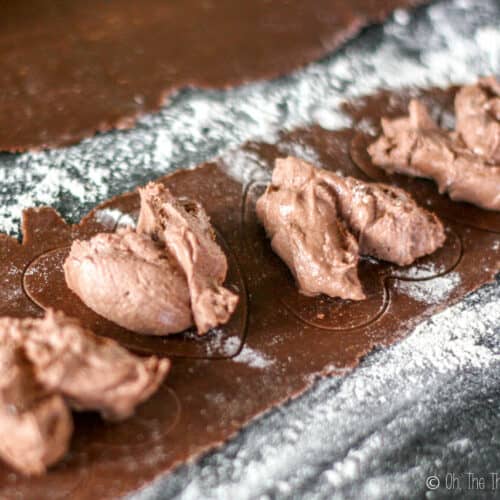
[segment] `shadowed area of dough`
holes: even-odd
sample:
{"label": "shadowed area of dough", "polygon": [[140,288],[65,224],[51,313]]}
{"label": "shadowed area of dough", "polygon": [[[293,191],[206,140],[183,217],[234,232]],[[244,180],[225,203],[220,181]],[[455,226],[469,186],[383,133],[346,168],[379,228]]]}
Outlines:
{"label": "shadowed area of dough", "polygon": [[383,134],[367,149],[374,164],[391,173],[395,172],[417,177],[432,178],[438,185],[440,193],[447,192],[452,200],[469,202],[486,209],[500,210],[500,118],[499,84],[494,78],[482,79],[475,85],[463,87],[458,93],[455,100],[455,109],[457,129],[453,132],[440,128],[431,117],[424,104],[416,100],[412,100],[409,105],[409,116],[393,119],[381,119]]}
{"label": "shadowed area of dough", "polygon": [[302,292],[313,295],[323,293],[331,296],[359,300],[364,298],[356,270],[359,254],[371,256],[401,265],[409,265],[419,257],[432,253],[444,244],[445,238],[443,225],[435,215],[417,205],[411,196],[402,189],[379,183],[367,183],[351,177],[343,177],[332,172],[317,168],[297,158],[290,157],[285,159],[277,159],[273,173],[272,183],[257,203],[257,214],[271,239],[271,245],[291,269]]}
{"label": "shadowed area of dough", "polygon": [[227,322],[237,306],[238,296],[222,286],[228,269],[226,256],[215,240],[215,235],[208,216],[202,206],[194,202],[177,200],[163,184],[151,183],[140,190],[141,208],[136,232],[129,228],[113,233],[101,233],[86,241],[75,241],[64,264],[65,277],[68,287],[75,292],[86,305],[101,315],[128,329],[142,334],[159,335],[181,332],[195,323],[199,334],[205,333],[211,328]]}
{"label": "shadowed area of dough", "polygon": [[82,327],[78,321],[58,312],[48,310],[44,319],[2,317],[0,323],[0,457],[16,469],[27,475],[43,474],[47,467],[61,459],[68,449],[73,427],[69,406],[78,410],[97,410],[108,420],[120,420],[132,415],[136,406],[150,397],[164,380],[170,368],[170,360],[153,357],[140,358],[131,354],[112,340],[100,338]]}

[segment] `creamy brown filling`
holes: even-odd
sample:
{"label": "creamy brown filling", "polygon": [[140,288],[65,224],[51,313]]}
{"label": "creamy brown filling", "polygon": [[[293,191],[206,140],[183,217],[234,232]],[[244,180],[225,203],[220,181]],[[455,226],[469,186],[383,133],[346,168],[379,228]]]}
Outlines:
{"label": "creamy brown filling", "polygon": [[215,234],[207,214],[201,205],[192,201],[180,202],[163,185],[151,183],[139,190],[141,198],[141,210],[137,230],[138,234],[146,234],[161,242],[183,271],[186,278],[190,296],[190,304],[195,323],[200,334],[206,333],[209,329],[228,321],[238,302],[238,296],[226,288],[222,286],[227,273],[227,258],[215,240]]}
{"label": "creamy brown filling", "polygon": [[479,80],[476,85],[462,87],[455,97],[456,131],[450,131],[440,128],[430,116],[424,104],[416,100],[410,102],[408,116],[394,119],[383,118],[381,122],[383,133],[368,149],[373,163],[390,173],[395,172],[417,177],[432,178],[437,184],[441,193],[447,192],[452,200],[466,201],[486,209],[500,210],[500,85],[493,77]]}
{"label": "creamy brown filling", "polygon": [[141,358],[134,356],[111,340],[100,338],[82,327],[77,320],[49,310],[43,319],[20,319],[8,317],[0,318],[0,435],[0,457],[16,469],[27,475],[38,475],[63,457],[68,449],[73,429],[72,417],[69,409],[99,411],[105,419],[118,420],[131,416],[136,406],[148,398],[155,392],[169,371],[170,363],[167,359],[159,360],[155,357]]}
{"label": "creamy brown filling", "polygon": [[409,265],[419,257],[432,253],[444,244],[445,236],[443,226],[435,215],[418,206],[408,193],[398,188],[378,183],[368,183],[349,177],[343,177],[329,171],[317,168],[297,158],[290,157],[276,160],[271,184],[257,202],[257,214],[271,240],[272,248],[286,263],[294,275],[301,292],[310,295],[322,293],[335,297],[357,300],[365,298],[357,274],[359,254],[371,256],[401,265]]}
{"label": "creamy brown filling", "polygon": [[238,302],[238,296],[223,286],[227,271],[227,258],[215,240],[215,234],[207,214],[201,205],[194,202],[177,200],[162,184],[151,183],[140,190],[141,208],[136,230],[128,229],[111,234],[105,233],[99,234],[87,241],[77,241],[73,243],[70,254],[64,264],[65,277],[69,288],[75,292],[86,305],[104,317],[128,329],[142,334],[163,335],[183,331],[195,323],[199,334],[206,333],[210,329],[229,320]]}

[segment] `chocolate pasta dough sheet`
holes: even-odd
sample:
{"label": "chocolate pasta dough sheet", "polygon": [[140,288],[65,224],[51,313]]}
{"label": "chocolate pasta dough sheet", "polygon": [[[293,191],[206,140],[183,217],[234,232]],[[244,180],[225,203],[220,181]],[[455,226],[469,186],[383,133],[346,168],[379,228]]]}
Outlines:
{"label": "chocolate pasta dough sheet", "polygon": [[[258,420],[217,451],[152,483],[144,477],[136,484],[152,485],[133,498],[229,496],[307,494],[330,497],[334,494],[368,499],[425,494],[425,477],[436,472],[442,479],[450,469],[460,474],[472,461],[480,471],[498,463],[498,451],[490,436],[499,430],[495,410],[498,400],[497,326],[499,318],[498,282],[486,287],[424,321],[409,338],[369,355],[358,369],[317,383],[301,397]],[[347,96],[371,94],[377,88],[473,82],[479,75],[500,74],[498,57],[500,9],[496,1],[465,2],[457,0],[437,2],[414,13],[399,10],[385,25],[371,28],[335,55],[283,79],[221,92],[189,90],[173,96],[170,104],[155,115],[142,118],[133,130],[104,133],[73,147],[19,155],[1,155],[0,229],[18,238],[21,208],[36,205],[54,205],[68,222],[76,223],[98,203],[177,169],[189,167],[224,153],[225,169],[242,184],[269,179],[269,169],[251,149],[226,151],[255,136],[280,146],[280,155],[294,154],[316,164],[321,164],[306,143],[281,142],[276,130],[317,122],[331,130],[351,124],[338,109]],[[43,489],[53,498],[85,496],[85,483],[97,481],[88,470],[73,468],[71,452],[66,461],[44,479]],[[435,308],[460,286],[460,277],[454,271],[428,280],[399,282],[400,291]],[[156,424],[146,405],[132,429],[112,426],[100,430],[103,445],[92,441],[94,449],[126,441],[133,448],[140,447]],[[30,482],[2,467],[2,495],[31,497],[42,492],[37,481]],[[138,474],[134,454],[117,465],[105,486],[110,497],[123,491],[121,480]],[[81,430],[74,451],[81,451],[87,429],[103,425],[97,415],[76,415]],[[121,224],[133,220],[114,209],[100,210],[96,218],[110,231],[119,218]],[[167,386],[161,389],[165,422],[178,403]],[[239,359],[258,367],[269,363],[254,352],[245,349]],[[153,467],[161,458],[161,448],[151,445],[147,456]],[[426,276],[432,266],[419,270],[416,277]],[[229,355],[234,354],[234,339],[226,345]],[[259,194],[262,184],[253,187],[253,194]],[[142,465],[145,453],[138,454]],[[218,398],[212,392],[206,398]]]}
{"label": "chocolate pasta dough sheet", "polygon": [[[498,251],[500,214],[482,210],[481,224],[476,223],[477,211],[465,204],[456,216],[457,205],[438,193],[432,183],[423,180],[397,179],[419,202],[436,211],[445,224],[446,242],[441,249],[405,268],[372,259],[361,259],[359,274],[367,300],[357,301],[301,296],[285,264],[273,253],[255,214],[255,199],[261,194],[276,158],[282,156],[284,151],[300,147],[315,155],[322,167],[365,180],[370,178],[363,163],[353,161],[358,133],[355,128],[331,132],[318,126],[283,133],[276,144],[254,142],[245,144],[239,153],[249,155],[261,165],[261,179],[242,184],[230,177],[228,160],[220,160],[161,178],[174,194],[199,200],[207,210],[230,263],[226,285],[240,294],[240,302],[230,322],[200,339],[194,330],[164,338],[141,336],[110,323],[87,308],[66,286],[62,267],[72,241],[136,222],[140,203],[137,193],[122,194],[96,207],[76,225],[69,225],[50,207],[24,211],[22,244],[5,234],[0,241],[0,270],[8,279],[0,306],[1,315],[39,315],[50,306],[77,318],[98,334],[109,336],[137,353],[165,355],[172,359],[172,373],[162,388],[128,421],[110,426],[91,414],[77,415],[71,454],[43,478],[18,481],[11,488],[7,467],[0,474],[0,494],[37,491],[43,497],[55,496],[63,484],[74,498],[104,498],[126,493],[233,437],[244,425],[271,408],[303,393],[319,377],[343,373],[354,368],[374,347],[387,346],[404,337],[420,321],[462,298],[465,294],[494,279],[500,265]],[[440,300],[426,300],[425,291],[446,278],[454,284]],[[447,107],[455,89],[427,94],[434,106]],[[351,104],[354,123],[359,109],[365,119],[374,119],[365,99]],[[384,113],[384,98],[374,95],[376,112]],[[405,93],[394,94],[390,102],[405,102]]]}
{"label": "chocolate pasta dough sheet", "polygon": [[422,0],[349,1],[301,0],[269,2],[265,0],[220,0],[216,2],[193,0],[174,1],[144,0],[139,3],[128,0],[95,1],[77,0],[68,4],[43,0],[32,0],[21,2],[5,2],[0,8],[0,56],[3,62],[0,83],[2,94],[0,101],[0,151],[21,151],[66,145],[112,128],[130,128],[141,114],[159,110],[171,95],[185,87],[224,88],[252,81],[277,77],[326,55],[369,24],[383,20],[397,8],[407,8],[426,2]]}

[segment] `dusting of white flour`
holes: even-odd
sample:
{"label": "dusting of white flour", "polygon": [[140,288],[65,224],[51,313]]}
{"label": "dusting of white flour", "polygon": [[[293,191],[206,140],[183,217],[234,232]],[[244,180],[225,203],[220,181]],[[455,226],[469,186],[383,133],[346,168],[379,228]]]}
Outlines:
{"label": "dusting of white flour", "polygon": [[[133,130],[108,132],[69,148],[17,155],[5,155],[0,158],[0,230],[17,235],[22,208],[34,205],[53,205],[69,220],[76,221],[96,203],[116,194],[126,191],[177,168],[186,168],[226,153],[230,174],[243,181],[257,178],[262,180],[266,175],[252,157],[234,156],[227,152],[249,139],[273,142],[278,139],[278,131],[314,122],[332,130],[350,125],[348,120],[339,107],[346,99],[370,93],[381,87],[399,88],[408,85],[428,86],[470,81],[479,74],[500,73],[500,30],[488,11],[497,7],[485,1],[484,12],[476,23],[470,19],[467,27],[463,20],[474,7],[461,0],[455,2],[451,16],[448,6],[438,4],[428,9],[418,21],[400,12],[380,30],[385,36],[367,40],[361,37],[336,55],[279,80],[251,84],[229,91],[184,91],[173,97],[170,104],[159,113],[142,118]],[[308,155],[307,150],[298,153]]]}
{"label": "dusting of white flour", "polygon": [[241,345],[241,339],[236,336],[225,336],[224,331],[220,329],[216,329],[210,333],[210,338],[206,346],[207,352],[211,355],[228,357],[232,357],[232,361],[245,364],[250,367],[258,369],[266,368],[274,364],[274,360],[270,358],[263,353],[244,344],[242,349],[238,352]]}
{"label": "dusting of white flour", "polygon": [[125,214],[119,210],[115,209],[106,208],[99,210],[95,213],[95,218],[97,221],[110,229],[117,227],[128,227],[135,228],[136,222],[133,217],[130,216],[130,214]]}
{"label": "dusting of white flour", "polygon": [[446,300],[460,283],[461,279],[459,274],[455,272],[453,272],[429,280],[417,281],[406,281],[398,280],[396,287],[398,291],[403,293],[415,300],[429,304],[437,304]]}
{"label": "dusting of white flour", "polygon": [[415,279],[428,277],[430,275],[434,275],[438,274],[444,270],[438,267],[435,262],[429,262],[423,264],[415,265],[411,267],[404,273],[407,278]]}
{"label": "dusting of white flour", "polygon": [[[498,281],[420,325],[410,336],[392,347],[371,354],[350,374],[321,381],[299,399],[261,418],[220,450],[197,462],[183,468],[136,496],[142,500],[165,498],[184,499],[268,499],[273,498],[352,499],[442,498],[443,489],[434,494],[425,487],[426,478],[436,473],[443,481],[449,471],[462,472],[464,465],[486,471],[498,464],[498,442],[491,438],[500,434],[498,392],[500,385],[500,298]],[[202,140],[196,141],[204,153],[219,153],[241,140],[259,135],[272,142],[275,126],[290,127],[322,118],[321,124],[332,129],[344,126],[338,105],[345,96],[366,94],[379,87],[440,84],[473,81],[479,74],[500,73],[500,7],[496,1],[456,0],[436,3],[415,15],[399,10],[391,22],[364,35],[334,56],[278,82],[251,85],[225,95],[226,108],[213,122],[218,128],[225,115],[231,118],[233,125],[216,147],[204,148]],[[453,273],[423,282],[395,282],[418,300],[439,302],[460,285],[458,276]],[[431,265],[410,270],[406,278],[423,279],[444,271]],[[231,175],[248,181],[246,170],[257,168],[240,156],[237,168],[234,162]],[[233,110],[248,112],[250,106],[252,116],[248,130]],[[251,104],[263,102],[269,110],[269,116],[261,122],[263,106]]]}
{"label": "dusting of white flour", "polygon": [[[238,363],[242,363],[254,368],[262,369],[270,366],[275,362],[259,351],[250,347],[245,344],[240,352],[232,360]],[[224,346],[227,353],[232,353],[237,349],[240,344],[240,339],[237,337],[231,337],[225,340]]]}

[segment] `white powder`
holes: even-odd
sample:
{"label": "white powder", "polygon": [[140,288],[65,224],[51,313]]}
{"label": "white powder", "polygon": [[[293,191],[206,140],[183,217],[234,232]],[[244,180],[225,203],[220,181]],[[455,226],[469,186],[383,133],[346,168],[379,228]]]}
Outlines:
{"label": "white powder", "polygon": [[244,185],[252,181],[270,181],[270,174],[269,170],[258,155],[252,152],[239,149],[232,149],[225,152],[221,157],[226,173],[242,182]]}
{"label": "white powder", "polygon": [[322,166],[320,159],[318,155],[314,149],[304,144],[284,142],[280,142],[278,145],[278,149],[282,154],[282,156],[293,156],[301,159],[314,165],[318,166]]}
{"label": "white powder", "polygon": [[448,298],[455,288],[459,285],[461,280],[459,274],[455,272],[453,272],[429,280],[419,281],[406,281],[398,280],[396,287],[398,291],[403,293],[415,300],[429,304],[436,304],[442,302]]}
{"label": "white powder", "polygon": [[237,356],[233,358],[233,361],[245,364],[253,368],[263,369],[268,367],[274,364],[274,360],[270,359],[263,354],[259,351],[245,345],[241,351]]}
{"label": "white powder", "polygon": [[[426,476],[436,473],[445,475],[449,470],[459,470],[464,461],[478,460],[485,468],[491,465],[492,455],[487,453],[498,424],[474,435],[474,422],[481,418],[479,413],[468,415],[474,398],[496,393],[500,378],[497,352],[486,342],[489,338],[499,349],[500,341],[494,331],[500,323],[500,301],[497,284],[482,289],[465,301],[450,308],[418,326],[411,335],[399,343],[368,356],[356,370],[346,376],[330,378],[317,383],[307,394],[251,425],[223,449],[179,471],[138,495],[141,500],[156,498],[154,490],[167,498],[197,499],[235,498],[244,499],[281,497],[292,491],[295,498],[348,498],[379,499],[424,497]],[[497,422],[497,412],[492,410],[490,423]],[[497,408],[491,400],[489,408]]]}
{"label": "white powder", "polygon": [[[211,331],[206,347],[207,351],[209,355],[221,355],[231,357],[236,354],[241,345],[241,339],[236,336],[227,337],[222,329],[218,328]],[[244,345],[239,354],[231,359],[236,362],[245,364],[253,368],[261,369],[266,368],[272,365],[274,361],[261,352],[246,345]]]}
{"label": "white powder", "polygon": [[[185,168],[221,155],[247,140],[254,139],[275,142],[278,131],[317,121],[331,130],[349,125],[347,117],[340,112],[340,105],[345,99],[370,93],[381,87],[398,88],[407,85],[430,85],[473,80],[479,74],[500,73],[500,31],[490,12],[496,8],[495,2],[484,2],[482,22],[465,25],[463,19],[472,7],[458,2],[444,5],[437,4],[426,10],[426,15],[417,24],[401,11],[383,28],[384,38],[367,41],[362,37],[333,56],[277,81],[254,83],[229,91],[183,91],[172,97],[171,104],[156,114],[142,118],[133,130],[104,133],[75,146],[43,152],[0,156],[0,229],[16,236],[22,208],[42,204],[54,205],[69,220],[76,221],[96,203],[121,192],[130,190],[176,168]],[[234,154],[229,170],[233,176],[243,181],[266,175],[251,161],[245,161]]]}
{"label": "white powder", "polygon": [[[500,384],[500,298],[498,281],[418,326],[412,334],[399,343],[371,354],[350,374],[321,381],[300,398],[272,412],[248,427],[227,445],[203,459],[182,468],[136,496],[141,499],[175,498],[184,500],[201,498],[248,499],[262,498],[349,499],[441,498],[443,489],[432,496],[425,486],[426,476],[462,470],[464,466],[476,466],[485,472],[498,467],[498,388]],[[457,0],[437,3],[415,15],[398,12],[394,20],[380,29],[372,30],[334,56],[278,82],[253,85],[224,95],[230,114],[241,106],[238,100],[269,102],[270,117],[257,126],[262,107],[256,106],[247,135],[240,127],[243,122],[236,116],[222,143],[229,147],[234,139],[269,134],[266,140],[273,141],[274,123],[289,127],[310,121],[328,97],[340,99],[343,95],[360,95],[385,86],[444,84],[455,81],[471,81],[479,74],[500,73],[500,5],[495,1],[472,1]],[[422,300],[440,300],[460,283],[453,277],[434,278],[421,286]],[[431,267],[413,270],[412,278],[422,278],[440,271]],[[246,176],[245,172],[235,167],[233,175]],[[217,155],[217,148],[201,148]],[[427,289],[432,282],[437,292]],[[281,117],[275,106],[280,103]]]}
{"label": "white powder", "polygon": [[405,276],[413,279],[424,278],[430,275],[434,275],[439,273],[443,271],[443,269],[439,269],[434,262],[428,262],[430,263],[421,264],[413,266],[405,272]]}
{"label": "white powder", "polygon": [[115,226],[122,227],[128,227],[135,228],[136,222],[129,214],[125,214],[119,210],[115,209],[105,208],[96,212],[95,217],[98,222],[111,229],[115,228]]}
{"label": "white powder", "polygon": [[[262,353],[246,345],[245,344],[236,357],[232,358],[234,362],[245,364],[253,368],[263,369],[271,366],[274,362],[274,360],[270,359]],[[233,354],[239,346],[241,341],[238,337],[230,337],[224,341],[224,349],[227,355]]]}

